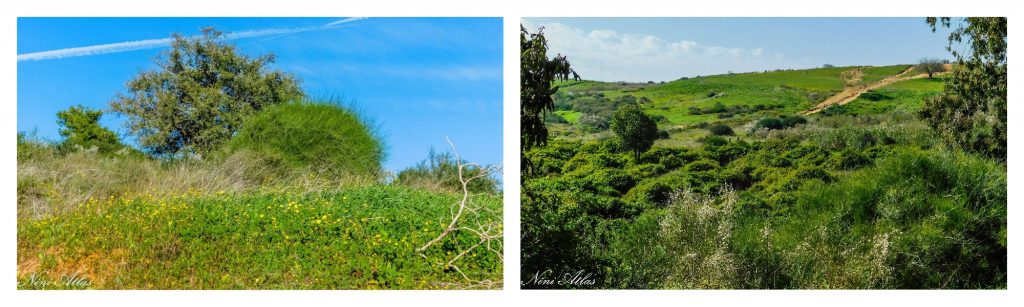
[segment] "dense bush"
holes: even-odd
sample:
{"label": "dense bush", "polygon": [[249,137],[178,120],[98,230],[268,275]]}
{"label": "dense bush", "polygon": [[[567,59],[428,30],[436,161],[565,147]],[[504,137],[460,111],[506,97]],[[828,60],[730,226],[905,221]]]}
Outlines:
{"label": "dense bush", "polygon": [[385,155],[384,145],[374,126],[351,109],[332,103],[307,101],[283,104],[270,107],[245,121],[243,127],[227,146],[230,151],[248,150],[278,160],[291,167],[306,168],[316,173],[338,175],[357,175],[378,174]]}
{"label": "dense bush", "polygon": [[783,123],[780,119],[772,117],[767,117],[769,118],[764,118],[756,122],[754,129],[778,130],[783,129],[784,127]]}
{"label": "dense bush", "polygon": [[[584,288],[1000,288],[1006,286],[1006,165],[925,145],[932,139],[904,127],[864,128],[841,123],[835,137],[775,138],[752,142],[738,141],[692,148],[655,148],[634,159],[599,142],[582,145],[557,141],[550,145],[556,149],[530,151],[527,156],[566,161],[560,171],[523,179],[524,275],[540,268],[554,268],[556,272],[589,272],[597,283]],[[559,260],[551,255],[573,256],[571,260]],[[911,134],[901,137],[896,130]]]}
{"label": "dense bush", "polygon": [[789,128],[807,123],[806,118],[796,115],[792,116],[782,116],[777,118],[771,117],[764,118],[756,122],[753,129],[756,130],[760,129],[769,130],[780,130]]}
{"label": "dense bush", "polygon": [[843,105],[835,104],[824,109],[819,113],[825,116],[833,116],[846,115],[851,113],[850,109],[847,105]]}
{"label": "dense bush", "polygon": [[728,136],[735,135],[735,134],[732,128],[727,125],[723,124],[717,124],[710,126],[708,129],[711,134],[721,136]]}
{"label": "dense bush", "polygon": [[893,98],[889,96],[879,92],[871,90],[868,91],[860,95],[859,97],[870,101],[874,101],[889,100]]}

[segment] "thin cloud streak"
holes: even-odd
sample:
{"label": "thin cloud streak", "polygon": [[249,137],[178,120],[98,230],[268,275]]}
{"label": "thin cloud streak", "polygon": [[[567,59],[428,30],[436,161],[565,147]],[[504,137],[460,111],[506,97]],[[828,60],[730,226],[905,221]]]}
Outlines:
{"label": "thin cloud streak", "polygon": [[[173,42],[174,38],[162,38],[160,39],[153,39],[132,41],[61,49],[21,54],[17,57],[18,62],[57,59],[115,53],[157,48],[169,45]],[[366,19],[365,17],[352,17],[331,22],[323,25],[293,28],[280,28],[244,31],[225,34],[224,39],[238,39],[278,35],[286,35],[304,32],[326,30],[335,28],[341,25]],[[199,36],[191,36],[194,38]]]}

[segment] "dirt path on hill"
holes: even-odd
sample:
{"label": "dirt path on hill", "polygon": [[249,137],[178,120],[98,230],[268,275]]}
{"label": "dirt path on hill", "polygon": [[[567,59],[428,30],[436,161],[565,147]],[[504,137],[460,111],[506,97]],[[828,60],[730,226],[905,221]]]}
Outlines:
{"label": "dirt path on hill", "polygon": [[[829,97],[809,110],[804,111],[799,114],[804,115],[809,115],[819,112],[832,105],[841,105],[846,104],[855,100],[862,94],[868,91],[884,87],[897,82],[913,79],[924,78],[928,76],[926,73],[912,74],[915,66],[911,66],[895,75],[889,76],[873,83],[865,85],[851,85],[848,83],[844,90],[834,95]],[[950,70],[946,68],[944,72],[935,73],[936,76],[947,73]],[[854,75],[860,76],[859,71]]]}

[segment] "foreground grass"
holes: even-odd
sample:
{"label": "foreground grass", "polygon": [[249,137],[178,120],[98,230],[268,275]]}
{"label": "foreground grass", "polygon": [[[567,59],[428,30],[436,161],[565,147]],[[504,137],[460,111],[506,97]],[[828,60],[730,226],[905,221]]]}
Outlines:
{"label": "foreground grass", "polygon": [[[18,289],[76,288],[117,289],[422,289],[463,288],[471,285],[457,273],[444,265],[453,255],[477,242],[475,238],[456,232],[421,255],[413,250],[438,235],[450,219],[449,207],[458,201],[458,195],[379,185],[344,189],[339,191],[306,193],[265,191],[243,194],[221,193],[184,193],[172,196],[134,195],[127,194],[100,199],[90,199],[67,211],[40,219],[20,218],[18,222]],[[474,280],[501,280],[502,263],[498,255],[479,249],[459,262],[460,268]],[[482,211],[468,220],[494,221],[501,218],[501,198],[496,196],[480,196],[473,200],[494,212]]]}
{"label": "foreground grass", "polygon": [[593,285],[525,285],[529,288],[728,289],[1001,289],[1007,287],[1007,164],[947,148],[929,127],[911,114],[896,111],[878,115],[814,116],[808,123],[781,130],[762,131],[729,138],[726,144],[685,145],[679,140],[666,140],[637,159],[617,146],[614,139],[578,141],[554,140],[546,147],[525,152],[535,169],[524,180],[522,191],[522,275],[527,277],[550,268],[559,273],[585,271]]}

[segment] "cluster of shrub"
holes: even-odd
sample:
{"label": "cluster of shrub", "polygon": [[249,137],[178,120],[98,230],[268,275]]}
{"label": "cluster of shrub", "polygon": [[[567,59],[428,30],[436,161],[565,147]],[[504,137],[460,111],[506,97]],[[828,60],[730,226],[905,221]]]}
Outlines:
{"label": "cluster of shrub", "polygon": [[[600,92],[594,92],[575,95],[555,95],[555,110],[564,111],[574,111],[582,113],[576,123],[578,128],[583,131],[590,133],[606,131],[610,128],[610,120],[614,112],[620,107],[624,105],[637,103],[642,104],[650,103],[650,100],[646,97],[637,98],[631,95],[626,95],[611,99],[606,98],[604,94]],[[569,124],[567,120],[556,114],[552,113],[548,113],[545,118],[545,122],[550,123],[556,123]],[[662,122],[666,120],[665,116],[656,115],[651,117],[657,122]]]}
{"label": "cluster of shrub", "polygon": [[717,117],[721,119],[728,118],[738,115],[748,114],[768,110],[780,108],[782,106],[774,105],[755,104],[754,106],[748,105],[735,105],[727,106],[717,101],[714,105],[705,108],[701,108],[694,106],[689,107],[688,112],[689,115],[717,114]]}
{"label": "cluster of shrub", "polygon": [[[525,153],[526,164],[522,188],[522,271],[525,276],[549,269],[560,274],[583,271],[594,276],[596,288],[857,288],[1006,287],[1005,238],[1005,166],[972,156],[934,149],[926,150],[914,143],[848,142],[844,146],[827,148],[795,139],[771,139],[749,143],[743,140],[709,143],[697,148],[654,148],[635,158],[615,140],[582,143],[559,141]],[[728,134],[724,128],[715,125],[717,133]]]}
{"label": "cluster of shrub", "polygon": [[754,124],[753,130],[757,130],[761,129],[766,130],[780,130],[790,128],[799,125],[807,123],[807,119],[798,115],[782,115],[778,117],[767,117],[759,120]]}

